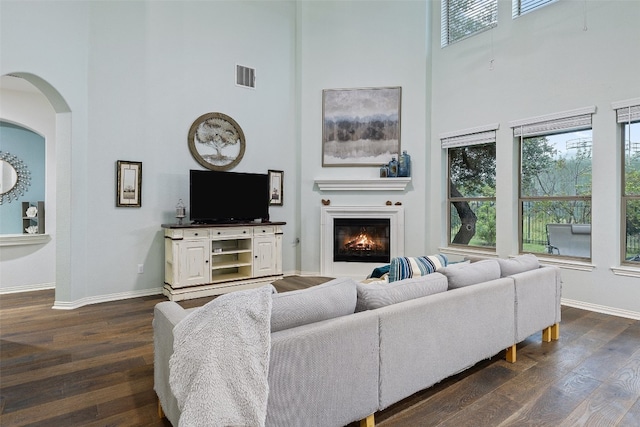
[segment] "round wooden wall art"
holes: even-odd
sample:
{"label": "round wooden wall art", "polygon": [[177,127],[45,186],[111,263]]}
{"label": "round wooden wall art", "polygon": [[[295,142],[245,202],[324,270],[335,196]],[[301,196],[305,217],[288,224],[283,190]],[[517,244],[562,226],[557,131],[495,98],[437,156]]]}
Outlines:
{"label": "round wooden wall art", "polygon": [[214,112],[205,114],[197,118],[191,126],[188,135],[189,150],[197,162],[208,169],[222,171],[231,169],[239,163],[244,155],[246,143],[244,133],[236,121],[223,113]]}

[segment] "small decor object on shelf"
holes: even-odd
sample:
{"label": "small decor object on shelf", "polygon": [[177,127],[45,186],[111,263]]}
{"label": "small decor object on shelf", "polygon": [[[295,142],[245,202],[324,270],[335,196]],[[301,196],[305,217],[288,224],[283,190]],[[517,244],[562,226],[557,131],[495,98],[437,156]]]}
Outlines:
{"label": "small decor object on shelf", "polygon": [[411,156],[404,149],[399,159],[398,174],[399,177],[411,177]]}
{"label": "small decor object on shelf", "polygon": [[397,162],[395,155],[389,163],[388,168],[389,169],[388,173],[388,177],[397,177],[398,175],[398,160]]}
{"label": "small decor object on shelf", "polygon": [[326,206],[330,205],[331,201],[328,199],[323,199],[321,200],[322,204],[322,205]]}
{"label": "small decor object on shelf", "polygon": [[269,204],[274,205],[283,206],[283,171],[270,170],[268,171],[269,177]]}
{"label": "small decor object on shelf", "polygon": [[45,214],[44,201],[31,202],[27,201],[22,201],[22,226],[26,234],[44,234],[45,230]]}
{"label": "small decor object on shelf", "polygon": [[116,207],[141,207],[141,190],[142,168],[142,162],[123,161],[119,160],[117,162],[117,176],[116,199]]}
{"label": "small decor object on shelf", "polygon": [[210,170],[225,171],[233,168],[240,162],[244,155],[246,143],[244,133],[236,121],[223,113],[214,112],[204,114],[197,118],[191,126],[188,135],[188,144],[191,154],[199,164]]}
{"label": "small decor object on shelf", "polygon": [[380,178],[386,178],[388,175],[388,165],[382,165],[380,168]]}
{"label": "small decor object on shelf", "polygon": [[182,199],[178,199],[180,200],[176,206],[176,217],[178,221],[178,225],[182,225],[183,223],[183,219],[186,215],[186,208],[184,204],[183,203]]}

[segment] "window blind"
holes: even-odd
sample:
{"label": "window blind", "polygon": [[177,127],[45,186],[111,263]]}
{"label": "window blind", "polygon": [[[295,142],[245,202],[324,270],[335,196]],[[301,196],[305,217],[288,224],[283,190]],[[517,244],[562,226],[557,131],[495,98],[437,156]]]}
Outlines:
{"label": "window blind", "polygon": [[617,123],[627,123],[640,120],[640,105],[636,105],[634,106],[630,106],[616,109]]}
{"label": "window blind", "polygon": [[454,42],[476,33],[497,26],[497,0],[441,0],[441,47],[444,47]]}
{"label": "window blind", "polygon": [[441,147],[444,149],[465,146],[477,145],[481,144],[494,143],[496,142],[496,131],[500,125],[496,124],[465,130],[447,133],[440,135],[441,143]]}
{"label": "window blind", "polygon": [[564,112],[511,122],[510,125],[514,132],[514,137],[527,137],[588,129],[592,128],[592,115],[596,110],[596,106]]}
{"label": "window blind", "polygon": [[512,0],[512,18],[515,18],[547,4],[557,1],[555,0]]}

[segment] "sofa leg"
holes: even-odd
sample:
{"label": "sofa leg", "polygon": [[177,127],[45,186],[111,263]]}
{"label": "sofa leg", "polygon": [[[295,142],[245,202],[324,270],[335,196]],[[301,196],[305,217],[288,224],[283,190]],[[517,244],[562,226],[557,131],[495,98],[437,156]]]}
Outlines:
{"label": "sofa leg", "polygon": [[161,405],[159,398],[158,400],[158,415],[160,419],[164,418],[165,416],[164,412]]}
{"label": "sofa leg", "polygon": [[517,356],[516,355],[516,344],[515,344],[506,349],[506,361],[510,363],[516,363]]}
{"label": "sofa leg", "polygon": [[560,336],[560,327],[559,323],[557,323],[552,326],[551,327],[551,339],[554,340],[559,340]]}
{"label": "sofa leg", "polygon": [[367,418],[360,420],[360,427],[375,427],[374,414],[372,414],[367,417]]}
{"label": "sofa leg", "polygon": [[551,326],[544,329],[543,328],[542,335],[542,341],[545,342],[551,342],[552,338],[552,328]]}

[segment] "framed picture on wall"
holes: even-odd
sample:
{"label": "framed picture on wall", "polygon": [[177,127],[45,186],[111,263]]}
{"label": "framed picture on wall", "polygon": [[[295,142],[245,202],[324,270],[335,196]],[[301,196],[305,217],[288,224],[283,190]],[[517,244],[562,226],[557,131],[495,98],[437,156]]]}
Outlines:
{"label": "framed picture on wall", "polygon": [[401,87],[383,87],[381,88],[330,89],[323,90],[322,121],[322,166],[378,166],[388,163],[394,155],[398,159],[400,148]]}
{"label": "framed picture on wall", "polygon": [[142,168],[142,162],[136,162],[117,160],[117,174],[116,197],[116,207],[141,207],[141,190]]}
{"label": "framed picture on wall", "polygon": [[283,171],[270,170],[268,171],[269,179],[269,196],[270,200],[268,204],[273,205],[283,206]]}

